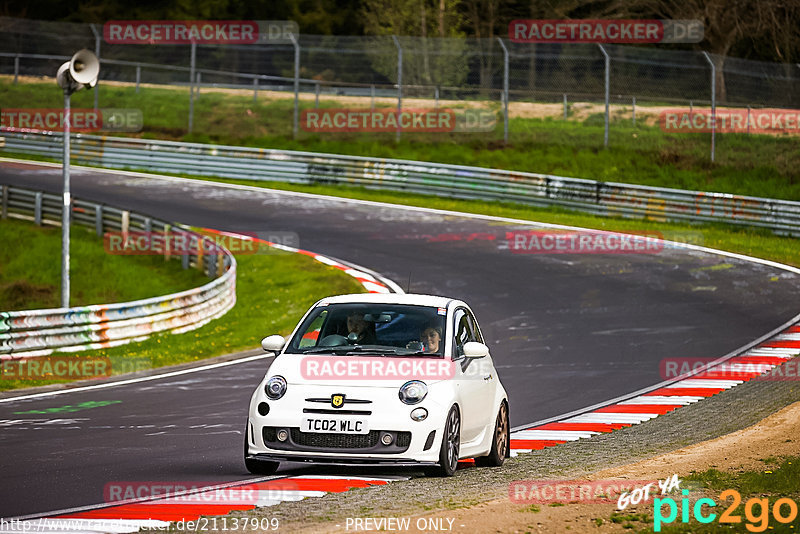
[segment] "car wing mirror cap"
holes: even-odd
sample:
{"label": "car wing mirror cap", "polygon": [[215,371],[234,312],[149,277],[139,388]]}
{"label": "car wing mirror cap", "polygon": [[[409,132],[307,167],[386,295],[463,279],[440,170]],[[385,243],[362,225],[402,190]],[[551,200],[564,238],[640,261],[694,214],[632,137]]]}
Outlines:
{"label": "car wing mirror cap", "polygon": [[463,353],[465,357],[470,358],[481,358],[489,355],[489,351],[488,346],[482,343],[473,341],[464,344],[463,349]]}
{"label": "car wing mirror cap", "polygon": [[264,351],[269,352],[277,353],[281,351],[284,347],[286,343],[286,340],[283,336],[275,334],[277,335],[271,335],[262,339],[261,344]]}

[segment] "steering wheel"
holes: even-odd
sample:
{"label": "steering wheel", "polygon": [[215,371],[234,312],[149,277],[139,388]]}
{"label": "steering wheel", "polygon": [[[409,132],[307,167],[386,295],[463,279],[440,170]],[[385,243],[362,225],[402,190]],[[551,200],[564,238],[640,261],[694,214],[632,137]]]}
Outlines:
{"label": "steering wheel", "polygon": [[342,346],[347,345],[347,338],[341,335],[333,334],[325,337],[320,341],[318,346],[325,347],[331,347]]}

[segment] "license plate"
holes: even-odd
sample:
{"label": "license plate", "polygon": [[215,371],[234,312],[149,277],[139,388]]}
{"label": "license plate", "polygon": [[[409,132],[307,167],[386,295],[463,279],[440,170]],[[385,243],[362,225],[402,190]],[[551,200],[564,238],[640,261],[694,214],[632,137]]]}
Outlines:
{"label": "license plate", "polygon": [[315,433],[359,434],[369,434],[369,429],[366,419],[335,417],[321,417],[317,418],[302,418],[301,425],[300,431],[304,432]]}

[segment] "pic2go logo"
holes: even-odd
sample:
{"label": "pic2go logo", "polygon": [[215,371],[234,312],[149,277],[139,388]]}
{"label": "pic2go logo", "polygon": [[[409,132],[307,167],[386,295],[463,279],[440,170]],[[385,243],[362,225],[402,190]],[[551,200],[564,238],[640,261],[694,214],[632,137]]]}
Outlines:
{"label": "pic2go logo", "polygon": [[[751,498],[744,504],[745,519],[749,522],[744,525],[749,532],[764,532],[769,526],[770,510],[778,523],[789,524],[798,517],[798,508],[796,503],[788,498],[779,498],[770,509],[768,498]],[[711,523],[717,518],[717,514],[707,510],[704,515],[704,505],[710,508],[716,507],[717,503],[711,498],[700,498],[691,507],[687,496],[690,492],[684,489],[680,507],[682,523],[689,523],[690,508],[696,521],[705,524]],[[654,532],[660,532],[663,524],[673,523],[677,518],[678,506],[674,499],[668,498],[655,498],[653,502],[654,514]],[[720,493],[720,500],[732,499],[733,501],[723,513],[719,515],[719,523],[732,524],[738,524],[742,522],[741,516],[734,513],[743,500],[737,490],[729,489]],[[668,513],[664,517],[664,505],[667,505]],[[756,515],[754,508],[758,508],[758,515]],[[784,511],[788,511],[787,515],[783,515]]]}

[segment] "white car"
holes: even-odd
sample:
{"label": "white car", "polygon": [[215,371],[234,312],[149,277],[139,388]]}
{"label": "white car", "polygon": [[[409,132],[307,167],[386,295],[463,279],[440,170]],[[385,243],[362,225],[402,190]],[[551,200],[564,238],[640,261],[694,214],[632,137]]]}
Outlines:
{"label": "white car", "polygon": [[244,444],[244,459],[248,471],[258,474],[274,474],[282,461],[340,464],[383,464],[421,467],[427,474],[447,476],[454,474],[459,459],[474,458],[478,465],[501,466],[509,453],[509,402],[473,313],[465,302],[445,297],[407,294],[356,294],[326,298],[317,302],[305,315],[288,340],[276,334],[261,341],[264,350],[278,354],[251,398]]}

